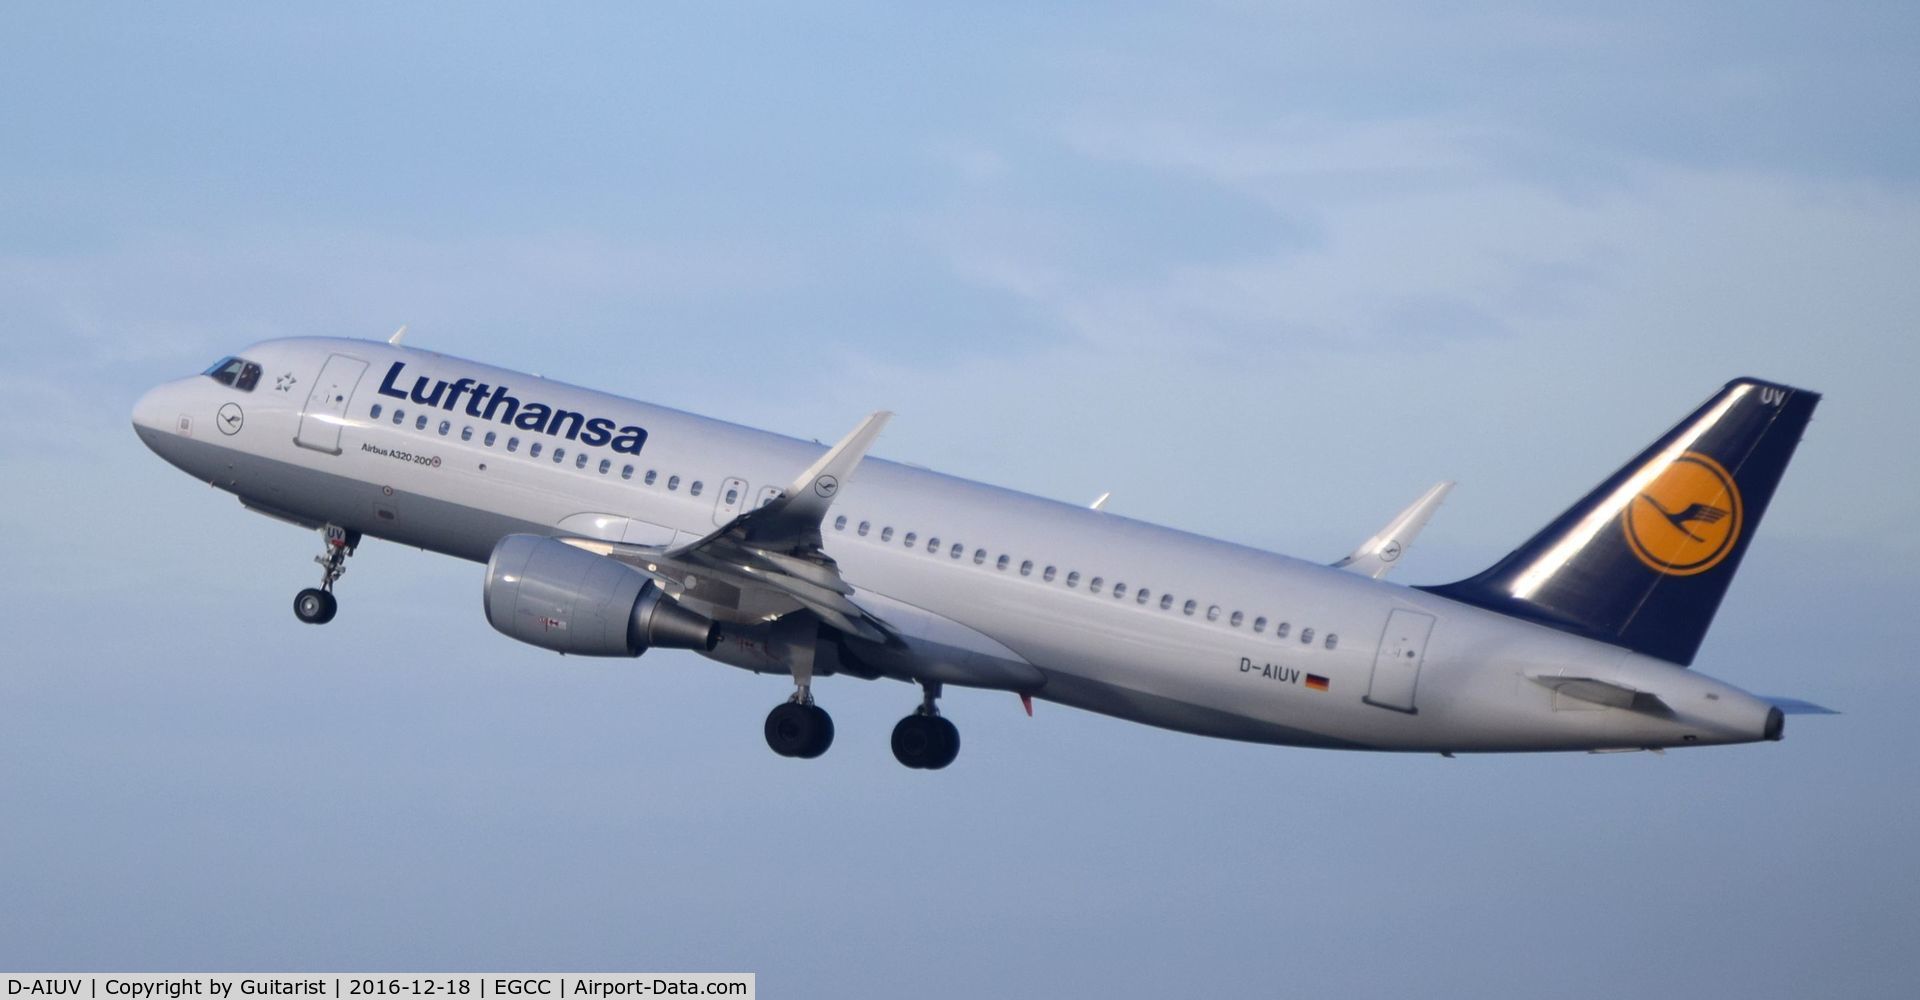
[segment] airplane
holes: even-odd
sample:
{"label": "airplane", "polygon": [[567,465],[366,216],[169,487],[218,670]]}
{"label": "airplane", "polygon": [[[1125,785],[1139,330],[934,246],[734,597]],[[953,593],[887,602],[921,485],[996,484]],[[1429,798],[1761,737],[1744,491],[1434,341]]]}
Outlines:
{"label": "airplane", "polygon": [[955,761],[961,738],[937,702],[948,685],[1015,693],[1031,715],[1034,698],[1190,734],[1285,746],[1431,753],[1643,750],[1780,740],[1786,713],[1826,711],[1792,699],[1768,700],[1688,669],[1821,396],[1755,378],[1737,378],[1485,572],[1443,586],[1403,586],[1383,580],[1453,484],[1438,484],[1346,558],[1327,566],[1137,521],[1103,509],[1059,502],[866,456],[891,414],[877,411],[830,447],[403,345],[389,341],[313,337],[265,341],[144,394],[131,413],[139,439],[168,463],[237,497],[244,507],[323,534],[320,581],[293,600],[300,621],[323,625],[337,615],[336,583],[367,536],[485,563],[481,602],[489,624],[508,637],[565,655],[635,657],[654,647],[690,650],[727,665],[790,678],[793,691],[766,716],[764,739],[782,757],[818,758],[834,741],[833,719],[815,699],[815,680],[838,675],[916,683],[920,702],[891,732],[891,751],[908,768],[941,769]]}

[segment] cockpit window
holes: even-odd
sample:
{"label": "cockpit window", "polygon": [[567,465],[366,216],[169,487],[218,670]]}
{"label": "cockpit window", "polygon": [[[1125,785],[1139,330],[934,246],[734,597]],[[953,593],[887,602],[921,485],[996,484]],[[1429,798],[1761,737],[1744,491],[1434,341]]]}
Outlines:
{"label": "cockpit window", "polygon": [[231,386],[241,391],[252,391],[257,384],[262,370],[258,364],[236,357],[229,356],[222,359],[208,368],[203,374],[223,384]]}

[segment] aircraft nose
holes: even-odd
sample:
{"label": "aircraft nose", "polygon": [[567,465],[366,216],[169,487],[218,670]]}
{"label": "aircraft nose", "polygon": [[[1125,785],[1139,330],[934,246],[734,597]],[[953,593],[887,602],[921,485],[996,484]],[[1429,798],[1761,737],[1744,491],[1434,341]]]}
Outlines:
{"label": "aircraft nose", "polygon": [[173,422],[179,414],[173,403],[177,396],[172,383],[165,383],[149,390],[136,401],[132,410],[132,422],[136,431],[163,431],[171,429]]}
{"label": "aircraft nose", "polygon": [[160,384],[145,392],[134,404],[131,414],[131,421],[136,434],[151,447],[160,447],[155,443],[175,437],[194,437],[191,390],[181,379]]}
{"label": "aircraft nose", "polygon": [[191,442],[197,435],[195,385],[184,379],[161,384],[144,393],[134,404],[131,414],[131,423],[136,434],[147,448],[168,462],[197,476],[202,476],[202,471],[195,467]]}

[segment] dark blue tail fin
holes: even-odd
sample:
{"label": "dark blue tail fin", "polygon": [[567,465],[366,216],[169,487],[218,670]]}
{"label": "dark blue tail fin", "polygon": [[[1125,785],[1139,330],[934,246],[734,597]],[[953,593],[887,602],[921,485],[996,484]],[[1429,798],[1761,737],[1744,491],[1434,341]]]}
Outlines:
{"label": "dark blue tail fin", "polygon": [[1812,392],[1742,377],[1733,382],[1527,542],[1485,572],[1460,582],[1423,589],[1459,601],[1593,638],[1682,665],[1690,664],[1820,397]]}

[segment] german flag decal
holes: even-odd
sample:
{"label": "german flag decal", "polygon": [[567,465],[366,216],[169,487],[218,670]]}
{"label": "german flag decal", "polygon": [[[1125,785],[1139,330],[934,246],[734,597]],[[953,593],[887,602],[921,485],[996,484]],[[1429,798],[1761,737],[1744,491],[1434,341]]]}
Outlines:
{"label": "german flag decal", "polygon": [[1329,678],[1315,674],[1309,673],[1305,675],[1305,686],[1312,690],[1325,692],[1329,690]]}

